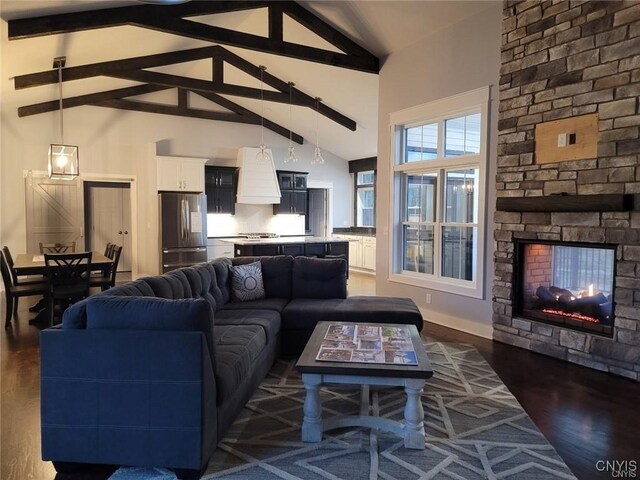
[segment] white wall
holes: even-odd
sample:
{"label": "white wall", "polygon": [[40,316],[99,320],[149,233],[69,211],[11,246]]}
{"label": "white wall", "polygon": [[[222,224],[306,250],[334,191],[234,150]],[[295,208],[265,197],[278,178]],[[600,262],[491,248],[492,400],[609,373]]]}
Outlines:
{"label": "white wall", "polygon": [[[437,32],[396,53],[391,54],[385,61],[380,74],[377,200],[377,293],[382,295],[411,297],[421,309],[426,320],[490,338],[492,329],[491,287],[493,276],[493,211],[495,203],[495,183],[497,128],[497,91],[499,79],[502,2],[491,2],[483,12]],[[478,88],[487,85],[492,85],[490,114],[489,169],[486,176],[488,191],[487,204],[485,278],[485,298],[481,300],[410,286],[389,281],[388,253],[389,237],[388,233],[390,197],[390,152],[389,113]],[[426,293],[432,293],[432,304],[426,304]]]}
{"label": "white wall", "polygon": [[[58,111],[21,118],[17,116],[17,107],[58,98],[57,85],[15,91],[11,77],[51,68],[53,57],[66,54],[70,66],[205,45],[204,43],[183,45],[173,36],[156,37],[157,33],[147,32],[140,38],[139,29],[123,27],[8,42],[7,37],[7,22],[0,21],[1,101],[0,239],[17,253],[26,251],[26,236],[23,172],[27,170],[45,171],[48,146],[53,141],[59,141]],[[157,154],[209,158],[212,164],[235,164],[237,149],[242,146],[257,146],[260,140],[259,127],[247,125],[123,111],[98,107],[84,106],[64,111],[65,143],[79,145],[81,174],[131,175],[137,177],[138,231],[138,270],[140,274],[156,272],[158,268],[157,251],[157,201],[155,193],[155,167],[151,147],[158,143]],[[328,152],[323,153],[327,163],[322,166],[310,166],[314,145],[295,146],[300,160],[294,169],[310,172],[309,180],[333,181],[336,199],[334,211],[334,224],[340,226],[351,221],[351,184],[346,161]],[[121,87],[128,83],[104,78],[64,83],[64,95],[69,96]],[[284,168],[282,161],[289,140],[266,130],[265,143],[273,150],[277,168]],[[175,101],[174,93],[166,92],[162,98]],[[127,35],[134,36],[136,41],[126,41]],[[167,45],[167,37],[175,44]]]}

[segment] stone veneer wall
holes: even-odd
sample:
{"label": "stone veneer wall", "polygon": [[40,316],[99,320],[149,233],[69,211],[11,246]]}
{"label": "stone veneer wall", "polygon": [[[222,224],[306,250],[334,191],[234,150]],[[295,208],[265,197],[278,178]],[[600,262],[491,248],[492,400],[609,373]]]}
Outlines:
{"label": "stone veneer wall", "polygon": [[[608,193],[640,193],[640,170],[638,161],[640,150],[638,96],[640,92],[640,3],[612,1],[507,1],[503,10],[502,59],[500,86],[498,163],[496,179],[497,195],[504,197],[540,196],[563,192],[574,195]],[[540,213],[496,212],[494,306],[494,339],[555,357],[638,380],[640,375],[640,212]],[[615,327],[612,339],[512,317],[513,238],[540,239],[618,244],[615,298]],[[534,129],[537,123],[595,112],[599,115],[598,158],[536,165]]]}

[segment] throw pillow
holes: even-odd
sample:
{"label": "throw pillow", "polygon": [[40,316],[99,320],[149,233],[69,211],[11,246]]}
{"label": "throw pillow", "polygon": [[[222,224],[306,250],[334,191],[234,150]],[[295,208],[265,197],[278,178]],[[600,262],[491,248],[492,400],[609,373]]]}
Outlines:
{"label": "throw pillow", "polygon": [[244,265],[230,267],[231,281],[231,289],[233,300],[241,302],[265,298],[265,293],[260,260],[256,262]]}

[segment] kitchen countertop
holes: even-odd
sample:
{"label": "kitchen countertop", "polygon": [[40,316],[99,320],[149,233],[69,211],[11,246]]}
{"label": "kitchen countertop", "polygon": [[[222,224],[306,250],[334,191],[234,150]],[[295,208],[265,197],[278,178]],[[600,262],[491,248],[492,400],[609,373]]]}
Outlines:
{"label": "kitchen countertop", "polygon": [[375,227],[334,227],[333,230],[333,234],[344,235],[350,235],[366,237],[376,237],[376,231]]}
{"label": "kitchen countertop", "polygon": [[239,245],[273,244],[278,244],[309,243],[342,243],[357,240],[352,240],[340,238],[330,237],[295,236],[294,237],[263,238],[256,240],[250,240],[245,238],[227,239],[220,239],[220,241]]}

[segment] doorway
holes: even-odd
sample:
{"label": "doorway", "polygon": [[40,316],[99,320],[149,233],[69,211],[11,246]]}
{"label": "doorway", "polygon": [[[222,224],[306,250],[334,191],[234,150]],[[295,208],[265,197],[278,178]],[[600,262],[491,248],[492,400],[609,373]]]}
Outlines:
{"label": "doorway", "polygon": [[123,182],[108,182],[84,181],[85,227],[85,249],[102,252],[108,242],[123,246],[117,272],[130,272],[132,268],[131,213],[131,205],[130,184]]}
{"label": "doorway", "polygon": [[321,188],[308,188],[307,193],[308,214],[305,219],[305,228],[307,232],[312,234],[313,236],[322,237],[328,236],[328,231],[327,231],[329,223],[328,218],[328,193],[327,189]]}

